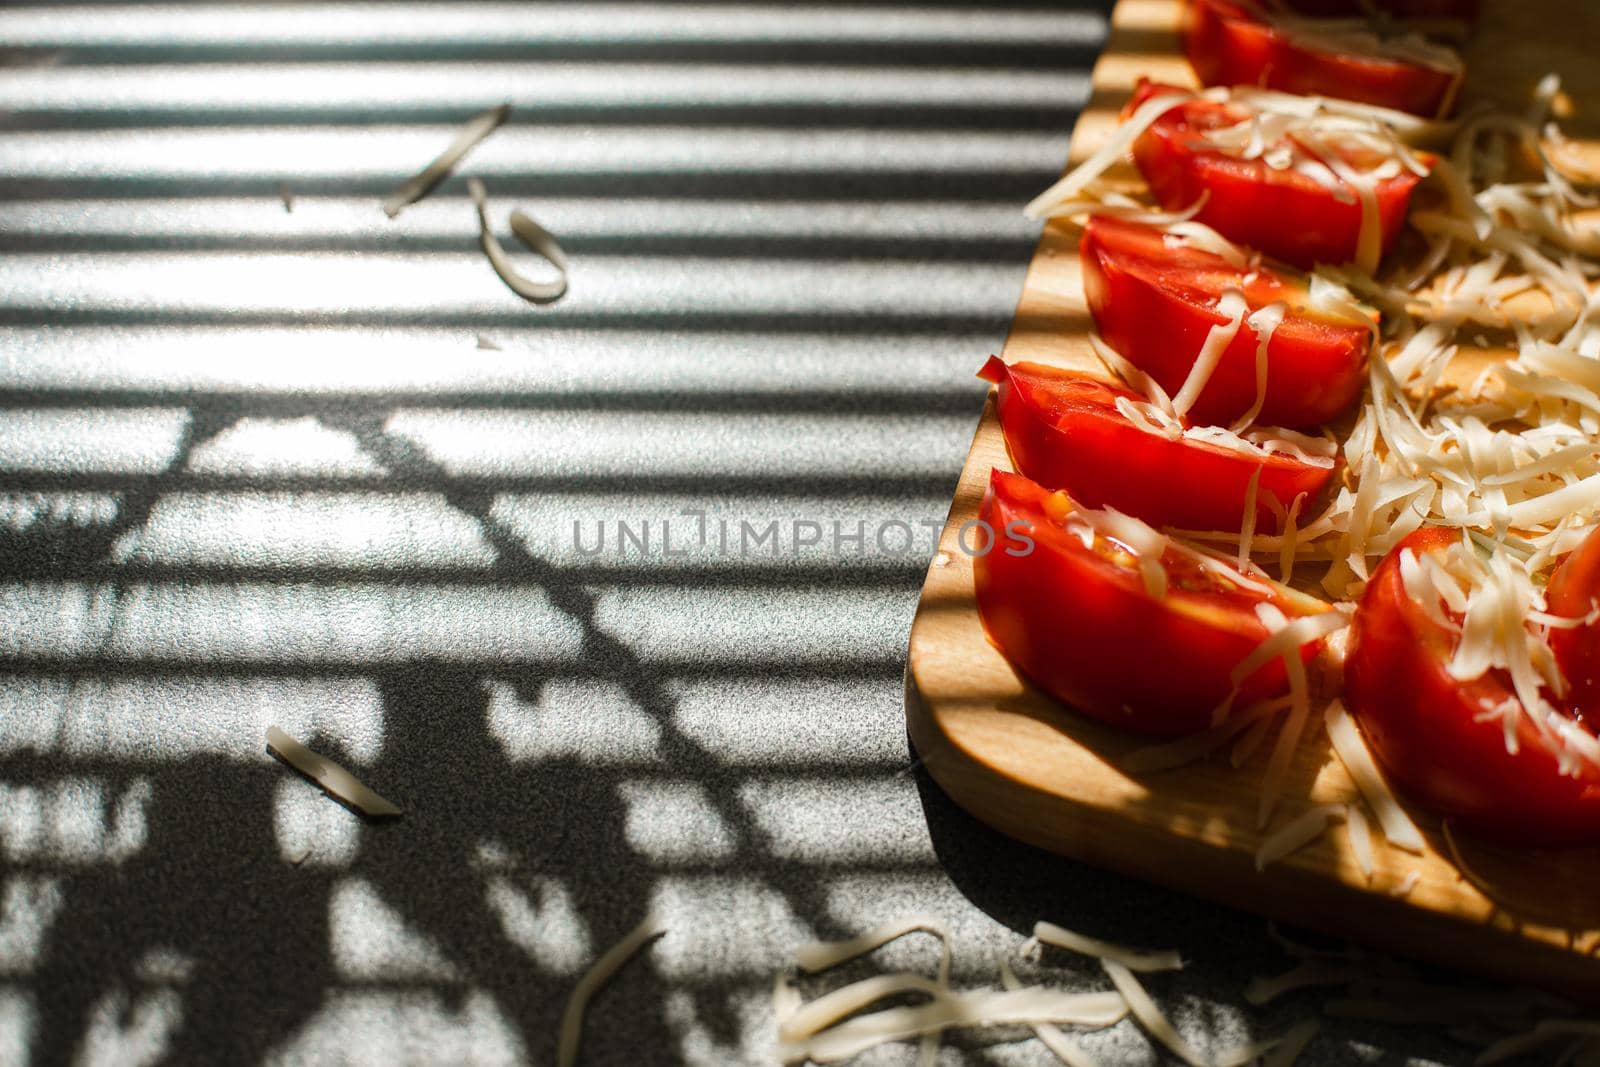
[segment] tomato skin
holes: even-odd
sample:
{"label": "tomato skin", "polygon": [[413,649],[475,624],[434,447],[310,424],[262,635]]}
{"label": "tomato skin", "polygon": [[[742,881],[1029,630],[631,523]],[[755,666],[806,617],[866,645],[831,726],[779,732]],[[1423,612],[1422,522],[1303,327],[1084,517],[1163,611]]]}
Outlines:
{"label": "tomato skin", "polygon": [[1287,508],[1301,492],[1313,500],[1335,472],[1279,454],[1259,459],[1207,443],[1158,437],[1136,427],[1114,407],[1118,396],[1140,402],[1140,395],[1086,375],[1030,363],[1011,366],[992,356],[978,376],[997,384],[997,408],[1010,455],[1019,472],[1048,489],[1063,489],[1087,508],[1113,507],[1153,525],[1195,530],[1238,530],[1242,525],[1248,483],[1254,470],[1261,469],[1256,510],[1258,530],[1277,532],[1278,518],[1265,500],[1269,493]]}
{"label": "tomato skin", "polygon": [[[1151,599],[1136,572],[1098,555],[1048,515],[1047,498],[1061,498],[1020,475],[994,470],[979,515],[997,534],[991,550],[974,558],[977,601],[989,638],[1019,670],[1043,690],[1088,716],[1134,733],[1177,737],[1210,727],[1213,711],[1231,693],[1229,671],[1269,634],[1254,612],[1254,603],[1270,599],[1290,616],[1307,614],[1306,598],[1267,597],[1245,591],[1222,592],[1183,589],[1183,564],[1166,554],[1173,584],[1164,600]],[[1287,681],[1281,662],[1273,661],[1246,679],[1237,706],[1286,692]],[[1032,551],[1016,556],[1023,544],[1004,533],[1020,522],[1033,544]]]}
{"label": "tomato skin", "polygon": [[1346,699],[1374,756],[1391,782],[1440,816],[1481,835],[1514,844],[1553,847],[1600,843],[1600,776],[1586,772],[1582,779],[1561,775],[1556,758],[1539,743],[1530,724],[1519,726],[1517,754],[1507,752],[1502,726],[1496,721],[1476,722],[1473,717],[1513,695],[1509,681],[1493,672],[1465,683],[1452,679],[1445,670],[1456,637],[1431,619],[1407,595],[1399,572],[1399,553],[1408,546],[1416,554],[1442,550],[1459,539],[1457,531],[1426,527],[1407,538],[1375,570],[1354,617],[1346,667]]}
{"label": "tomato skin", "polygon": [[[1224,288],[1240,288],[1253,311],[1280,299],[1291,306],[1269,343],[1266,393],[1258,424],[1303,428],[1327,422],[1349,407],[1361,393],[1372,332],[1369,326],[1318,317],[1304,307],[1305,290],[1263,264],[1250,284],[1220,257],[1197,249],[1167,249],[1159,230],[1107,217],[1092,217],[1086,227],[1080,248],[1085,295],[1100,334],[1110,345],[1174,396],[1183,385],[1211,327],[1228,320],[1215,308]],[[1229,425],[1249,410],[1256,396],[1256,333],[1243,324],[1189,414],[1196,424]]]}
{"label": "tomato skin", "polygon": [[[1571,687],[1566,700],[1572,711],[1588,723],[1600,722],[1600,622],[1566,629],[1551,628],[1549,641],[1559,668]],[[1553,572],[1546,590],[1547,609],[1551,614],[1571,618],[1587,616],[1600,598],[1600,528],[1595,529]]]}
{"label": "tomato skin", "polygon": [[[1157,201],[1168,210],[1189,209],[1204,193],[1208,197],[1196,218],[1228,238],[1306,271],[1319,264],[1344,264],[1356,259],[1362,212],[1352,189],[1348,204],[1311,178],[1290,170],[1277,170],[1260,159],[1243,160],[1196,144],[1198,133],[1235,123],[1245,116],[1241,110],[1205,100],[1189,100],[1168,111],[1134,142],[1133,157]],[[1404,170],[1398,175],[1375,184],[1382,253],[1387,255],[1399,237],[1418,176]],[[1175,92],[1175,88],[1141,80],[1128,111],[1160,92]]]}
{"label": "tomato skin", "polygon": [[1297,94],[1326,96],[1371,104],[1431,118],[1444,117],[1453,106],[1459,79],[1457,73],[1406,60],[1338,52],[1299,42],[1244,5],[1228,0],[1190,0],[1184,35],[1185,52],[1203,85],[1258,86]]}

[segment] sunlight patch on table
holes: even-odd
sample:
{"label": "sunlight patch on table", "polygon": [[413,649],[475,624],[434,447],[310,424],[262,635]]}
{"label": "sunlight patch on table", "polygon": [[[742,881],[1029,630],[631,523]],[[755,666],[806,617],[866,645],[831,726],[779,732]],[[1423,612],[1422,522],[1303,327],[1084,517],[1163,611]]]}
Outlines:
{"label": "sunlight patch on table", "polygon": [[323,477],[384,475],[384,467],[363,451],[354,434],[329,427],[309,416],[295,419],[244,418],[194,449],[187,467],[193,473],[248,477],[318,476]]}
{"label": "sunlight patch on table", "polygon": [[570,759],[592,766],[630,766],[658,761],[661,727],[647,711],[640,707],[620,684],[605,680],[551,678],[538,683],[538,696],[530,701],[517,683],[486,679],[488,729],[512,763]]}
{"label": "sunlight patch on table", "polygon": [[674,696],[673,721],[677,728],[717,760],[745,766],[800,768],[819,759],[865,767],[902,767],[910,762],[903,730],[902,682],[894,678],[841,681],[827,678],[770,679],[758,690],[741,679],[674,680],[669,687]]}
{"label": "sunlight patch on table", "polygon": [[164,1057],[182,1020],[183,1006],[181,995],[172,989],[157,989],[142,991],[131,997],[126,989],[119,987],[101,997],[92,1008],[76,1059],[77,1067],[151,1067]]}
{"label": "sunlight patch on table", "polygon": [[411,928],[405,916],[364,879],[348,878],[337,883],[330,892],[329,919],[330,952],[335,969],[342,979],[357,981],[458,981],[458,971],[429,936]]}
{"label": "sunlight patch on table", "polygon": [[442,1064],[471,1064],[475,1067],[518,1067],[529,1062],[517,1026],[488,993],[475,989],[461,996],[425,991],[334,991],[330,992],[316,1015],[263,1061],[266,1067],[296,1067],[327,1063],[330,1048],[339,1050],[342,1067],[437,1067]]}
{"label": "sunlight patch on table", "polygon": [[88,530],[113,524],[122,510],[123,493],[67,491],[63,492],[21,492],[0,494],[0,527],[11,533],[42,532],[58,532],[64,529]]}
{"label": "sunlight patch on table", "polygon": [[619,782],[618,792],[626,807],[625,836],[629,846],[652,862],[709,862],[729,857],[739,845],[739,835],[718,810],[705,786],[697,782],[646,780]]}
{"label": "sunlight patch on table", "polygon": [[141,529],[129,531],[112,547],[111,557],[117,563],[312,570],[320,568],[355,568],[377,570],[414,570],[431,567],[485,569],[493,565],[498,555],[485,539],[479,522],[448,504],[443,494],[427,493],[232,492],[182,493],[163,495]]}
{"label": "sunlight patch on table", "polygon": [[593,952],[588,927],[571,893],[556,879],[544,876],[516,880],[509,874],[493,874],[486,880],[486,902],[499,921],[506,938],[529,955],[544,972],[562,975],[580,975],[592,961]]}
{"label": "sunlight patch on table", "polygon": [[328,746],[341,760],[360,765],[376,760],[384,741],[384,708],[377,684],[366,678],[236,678],[230,677],[78,678],[0,675],[0,755],[56,753],[84,761],[115,760],[126,763],[163,763],[208,756],[265,764],[272,759],[265,749],[265,729],[273,724],[307,743]]}
{"label": "sunlight patch on table", "polygon": [[289,864],[316,867],[348,867],[354,860],[360,848],[361,818],[330,799],[319,788],[298,777],[285,777],[274,786],[273,825],[279,856]]}
{"label": "sunlight patch on table", "polygon": [[98,778],[74,777],[43,783],[0,783],[0,852],[8,861],[70,866],[122,862],[143,849],[149,835],[146,809],[154,794],[148,779],[138,778],[118,790]]}
{"label": "sunlight patch on table", "polygon": [[[176,457],[179,441],[190,418],[188,410],[180,408],[98,409],[82,408],[27,408],[8,410],[0,421],[0,471],[44,471],[62,473],[116,472],[134,474],[156,474],[166,469]],[[7,261],[0,258],[0,272]],[[0,306],[8,299],[0,295]]]}
{"label": "sunlight patch on table", "polygon": [[665,875],[658,879],[651,895],[651,908],[661,919],[668,933],[653,945],[649,959],[668,978],[709,978],[724,982],[735,977],[770,979],[778,970],[791,967],[793,947],[815,937],[808,925],[798,918],[785,892],[756,878],[733,874]]}
{"label": "sunlight patch on table", "polygon": [[91,653],[110,659],[160,660],[174,663],[379,664],[434,659],[478,663],[569,662],[581,652],[579,624],[555,609],[542,589],[516,585],[477,587],[389,583],[325,582],[175,583],[127,582],[119,599],[108,584],[31,582],[0,585],[0,655],[66,657]]}
{"label": "sunlight patch on table", "polygon": [[664,996],[663,1013],[678,1042],[679,1062],[686,1064],[716,1064],[722,1067],[768,1067],[774,1061],[772,995],[769,983],[761,983],[754,988],[697,991],[699,997],[721,999],[723,1010],[737,1026],[737,1037],[733,1043],[725,1041],[702,1016],[696,992],[683,989],[669,990]]}
{"label": "sunlight patch on table", "polygon": [[[770,841],[770,851],[779,858],[828,865],[863,863],[934,865],[936,861],[914,782],[909,777],[886,780],[850,778],[831,779],[774,776],[740,784],[738,796]],[[861,817],[863,812],[873,813],[870,818]]]}
{"label": "sunlight patch on table", "polygon": [[37,1023],[37,1012],[34,992],[19,987],[0,985],[0,1063],[24,1065],[29,1063],[34,1033]]}
{"label": "sunlight patch on table", "polygon": [[[4,896],[0,900],[0,974],[15,975],[31,973],[41,960],[41,950],[65,900],[60,878],[13,873],[5,879]],[[3,1007],[0,1007],[0,1029],[4,1028]],[[0,1063],[15,1062],[0,1055]]]}
{"label": "sunlight patch on table", "polygon": [[814,657],[845,661],[902,661],[915,597],[907,590],[865,588],[807,590],[776,588],[715,588],[622,586],[597,588],[596,615],[601,628],[627,644],[643,661],[691,661],[702,664],[788,664]]}

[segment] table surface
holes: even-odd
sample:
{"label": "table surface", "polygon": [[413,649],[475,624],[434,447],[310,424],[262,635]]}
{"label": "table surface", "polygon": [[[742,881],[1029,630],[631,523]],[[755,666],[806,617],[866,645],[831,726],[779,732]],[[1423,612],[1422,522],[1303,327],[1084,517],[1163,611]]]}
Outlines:
{"label": "table surface", "polygon": [[[1088,0],[973,11],[959,5],[565,3],[36,6],[0,8],[0,994],[0,1063],[550,1063],[565,996],[590,960],[654,908],[669,932],[597,998],[585,1034],[586,1063],[772,1063],[770,984],[804,939],[844,936],[911,912],[941,914],[952,927],[959,983],[982,984],[1040,917],[1111,939],[1183,950],[1190,966],[1150,983],[1195,1045],[1219,1049],[1315,1012],[1314,994],[1247,1010],[1244,983],[1289,966],[1257,920],[1031,850],[994,835],[957,810],[913,764],[900,705],[905,642],[923,571],[987,389],[971,375],[1003,338],[1036,234],[1018,207],[1058,172],[1110,4]],[[498,226],[519,205],[560,236],[572,259],[570,295],[546,308],[523,304],[496,280],[479,250],[464,175],[484,178]],[[272,723],[343,762],[406,810],[398,822],[366,825],[267,756],[263,731]],[[1470,1063],[1473,1051],[1434,1032],[1330,1021],[1303,1063]],[[514,115],[433,197],[388,221],[377,205],[478,110],[505,100]],[[1005,1034],[949,1039],[941,1063],[1054,1063],[1038,1043]],[[1107,1064],[1164,1062],[1130,1021],[1083,1040]],[[843,973],[933,965],[936,950],[915,938]],[[1059,954],[1034,973],[1071,987],[1105,988],[1096,966]],[[897,1045],[860,1062],[912,1063],[915,1050]]]}

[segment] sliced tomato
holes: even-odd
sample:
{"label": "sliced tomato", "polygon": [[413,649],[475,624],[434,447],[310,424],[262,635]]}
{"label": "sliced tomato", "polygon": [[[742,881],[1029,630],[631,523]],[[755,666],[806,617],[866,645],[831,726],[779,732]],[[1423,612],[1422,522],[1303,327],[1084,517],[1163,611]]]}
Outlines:
{"label": "sliced tomato", "polygon": [[[1567,703],[1576,716],[1591,724],[1600,723],[1600,622],[1567,628],[1551,628],[1549,642],[1560,669],[1569,684]],[[1571,618],[1587,618],[1600,602],[1600,528],[1596,528],[1554,571],[1546,589],[1547,608],[1551,614]]]}
{"label": "sliced tomato", "polygon": [[1557,760],[1525,721],[1519,729],[1517,752],[1508,751],[1501,722],[1477,718],[1515,696],[1508,677],[1494,670],[1466,683],[1452,678],[1446,669],[1458,639],[1407,595],[1399,568],[1399,554],[1407,548],[1417,554],[1442,551],[1460,538],[1457,531],[1425,527],[1404,540],[1377,568],[1363,595],[1354,618],[1346,666],[1346,695],[1352,712],[1379,764],[1392,783],[1439,815],[1483,835],[1515,843],[1554,846],[1600,842],[1600,776],[1586,771],[1580,778],[1561,774]]}
{"label": "sliced tomato", "polygon": [[[1239,289],[1252,311],[1281,300],[1289,309],[1269,342],[1265,400],[1256,421],[1264,425],[1303,427],[1326,422],[1347,408],[1359,395],[1376,318],[1360,321],[1311,310],[1303,278],[1263,265],[1250,270],[1237,269],[1216,253],[1173,243],[1158,229],[1107,217],[1090,218],[1080,247],[1085,294],[1099,331],[1107,343],[1174,396],[1181,389],[1211,328],[1228,320],[1217,308],[1225,289]],[[1255,400],[1257,336],[1247,324],[1238,331],[1188,415],[1198,424],[1227,425],[1248,411]]]}
{"label": "sliced tomato", "polygon": [[1461,64],[1436,65],[1409,58],[1339,51],[1322,39],[1276,20],[1248,0],[1191,0],[1184,32],[1185,52],[1204,85],[1265,87],[1291,93],[1326,96],[1366,103],[1428,117],[1443,117],[1453,108],[1461,79]]}
{"label": "sliced tomato", "polygon": [[1019,472],[1049,489],[1063,489],[1087,508],[1113,507],[1153,525],[1196,530],[1238,530],[1242,524],[1249,480],[1260,469],[1256,509],[1258,529],[1276,532],[1280,524],[1268,496],[1286,509],[1300,493],[1314,499],[1335,472],[1333,466],[1320,467],[1286,454],[1256,455],[1189,438],[1172,439],[1142,430],[1117,409],[1117,399],[1142,402],[1140,395],[1088,375],[1029,363],[1009,365],[992,356],[978,375],[997,385],[997,407],[1008,450]]}
{"label": "sliced tomato", "polygon": [[[1243,159],[1203,144],[1204,133],[1245,122],[1250,113],[1241,106],[1191,98],[1171,108],[1134,142],[1133,157],[1157,201],[1168,210],[1184,210],[1206,195],[1197,218],[1231,240],[1302,269],[1310,269],[1319,263],[1342,264],[1356,259],[1361,229],[1362,211],[1355,189],[1341,182],[1338,194],[1313,178],[1292,168],[1277,169],[1261,158]],[[1399,237],[1418,176],[1404,169],[1398,176],[1377,181],[1375,190],[1381,250],[1386,255]],[[1125,115],[1154,95],[1184,91],[1142,79]]]}
{"label": "sliced tomato", "polygon": [[[1094,536],[1086,547],[1081,530],[1069,528],[1076,506],[1065,493],[1053,492],[1022,476],[994,470],[979,516],[995,533],[984,553],[981,532],[973,537],[977,600],[989,637],[1021,672],[1045,691],[1091,717],[1137,733],[1174,737],[1209,727],[1213,711],[1231,694],[1230,672],[1269,634],[1255,607],[1270,602],[1289,617],[1320,613],[1328,606],[1283,587],[1256,581],[1271,592],[1261,592],[1231,582],[1170,547],[1162,558],[1169,584],[1165,597],[1151,597],[1142,581],[1133,552],[1110,537]],[[1270,662],[1243,681],[1239,700],[1247,702],[1285,693],[1288,682],[1281,661]],[[1301,651],[1307,658],[1315,652],[1314,643]]]}

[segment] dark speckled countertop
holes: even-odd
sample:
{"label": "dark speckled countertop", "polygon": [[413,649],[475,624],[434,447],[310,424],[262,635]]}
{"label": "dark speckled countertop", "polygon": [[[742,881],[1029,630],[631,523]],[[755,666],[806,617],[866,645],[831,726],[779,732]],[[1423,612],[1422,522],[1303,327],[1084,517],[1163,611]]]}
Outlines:
{"label": "dark speckled countertop", "polygon": [[[770,1064],[770,982],[801,940],[854,933],[909,911],[944,915],[955,936],[957,981],[982,984],[1038,917],[1110,938],[1182,949],[1191,966],[1151,985],[1200,1048],[1273,1032],[1316,1008],[1314,996],[1262,1011],[1242,1007],[1246,979],[1288,966],[1258,920],[1047,856],[997,838],[955,809],[912,764],[900,708],[904,648],[919,584],[985,392],[972,373],[1003,338],[1035,236],[1018,207],[1057,173],[1107,20],[1100,0],[981,9],[935,1],[914,6],[568,3],[9,6],[0,11],[0,1001],[0,1064],[552,1063],[558,1014],[577,973],[654,907],[669,932],[595,1001],[585,1037],[586,1063]],[[519,204],[562,237],[573,261],[570,296],[548,308],[521,304],[486,267],[461,175],[391,223],[377,205],[473,112],[504,100],[515,114],[462,170],[485,178],[498,221]],[[269,723],[338,758],[407,810],[399,822],[367,826],[267,757]],[[1304,1063],[1467,1063],[1471,1052],[1440,1037],[1331,1022]],[[942,1064],[1047,1064],[1043,1047],[1016,1034],[948,1042]],[[1129,1021],[1084,1042],[1107,1065],[1163,1062]],[[1105,987],[1093,964],[1059,955],[1043,973],[1072,987]],[[932,968],[933,947],[917,938],[880,955],[881,965]],[[913,1063],[900,1045],[860,1062]]]}

